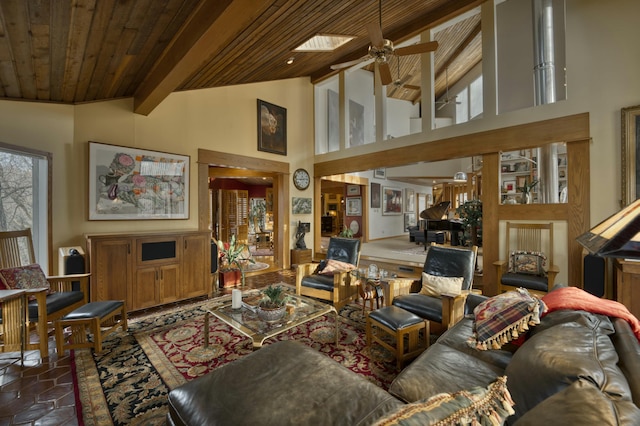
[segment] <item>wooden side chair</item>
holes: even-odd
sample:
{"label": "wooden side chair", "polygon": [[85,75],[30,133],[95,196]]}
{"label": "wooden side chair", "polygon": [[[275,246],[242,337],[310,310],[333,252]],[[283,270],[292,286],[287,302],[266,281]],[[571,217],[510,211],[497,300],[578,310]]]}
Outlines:
{"label": "wooden side chair", "polygon": [[328,301],[332,303],[338,311],[349,302],[357,297],[358,291],[357,280],[350,272],[358,266],[360,255],[361,243],[360,239],[350,238],[332,237],[327,248],[326,260],[334,260],[352,265],[351,270],[337,270],[330,273],[314,273],[320,264],[316,263],[298,264],[296,276],[296,293],[302,295]]}
{"label": "wooden side chair", "polygon": [[521,287],[526,289],[531,293],[543,296],[554,287],[556,275],[560,271],[553,261],[553,223],[522,223],[506,222],[506,228],[505,259],[494,262],[496,269],[500,292],[510,291]]}

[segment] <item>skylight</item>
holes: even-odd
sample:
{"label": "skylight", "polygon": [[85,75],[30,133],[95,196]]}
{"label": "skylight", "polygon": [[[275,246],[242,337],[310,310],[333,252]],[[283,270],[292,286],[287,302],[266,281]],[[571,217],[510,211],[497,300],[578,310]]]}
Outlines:
{"label": "skylight", "polygon": [[293,50],[298,51],[315,52],[320,51],[332,51],[352,40],[354,37],[350,36],[346,36],[326,34],[318,34],[311,38]]}

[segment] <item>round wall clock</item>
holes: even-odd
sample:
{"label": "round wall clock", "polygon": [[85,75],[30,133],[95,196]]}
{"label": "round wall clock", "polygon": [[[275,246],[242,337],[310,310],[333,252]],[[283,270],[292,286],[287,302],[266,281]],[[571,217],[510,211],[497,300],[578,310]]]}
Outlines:
{"label": "round wall clock", "polygon": [[301,168],[296,170],[293,174],[293,182],[295,187],[299,190],[304,190],[308,188],[310,184],[310,176],[308,172],[304,169]]}

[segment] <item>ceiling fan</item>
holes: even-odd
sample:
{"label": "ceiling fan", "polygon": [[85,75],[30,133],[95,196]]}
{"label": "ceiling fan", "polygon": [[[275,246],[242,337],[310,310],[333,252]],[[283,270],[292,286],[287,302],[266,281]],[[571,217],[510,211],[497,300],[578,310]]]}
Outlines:
{"label": "ceiling fan", "polygon": [[392,96],[396,90],[405,89],[416,91],[421,90],[421,87],[416,85],[407,84],[414,76],[408,73],[404,78],[401,78],[400,57],[396,57],[397,65],[397,78],[393,82],[393,88],[388,92],[388,96]]}
{"label": "ceiling fan", "polygon": [[430,52],[436,50],[439,44],[435,41],[415,44],[409,46],[398,48],[394,48],[393,42],[383,37],[382,30],[382,0],[379,0],[379,23],[370,23],[366,27],[371,43],[369,47],[367,55],[359,59],[343,63],[331,65],[331,69],[337,70],[350,67],[359,63],[372,59],[377,62],[382,84],[385,86],[393,82],[389,64],[390,59],[392,55],[400,56]]}
{"label": "ceiling fan", "polygon": [[449,96],[448,75],[448,68],[446,68],[445,71],[446,87],[446,91],[445,96],[444,98],[440,100],[435,102],[436,105],[439,105],[438,110],[442,109],[443,108],[447,105],[455,101],[455,104],[461,104],[461,102],[460,101],[456,101],[457,97],[457,95],[455,95],[451,97]]}

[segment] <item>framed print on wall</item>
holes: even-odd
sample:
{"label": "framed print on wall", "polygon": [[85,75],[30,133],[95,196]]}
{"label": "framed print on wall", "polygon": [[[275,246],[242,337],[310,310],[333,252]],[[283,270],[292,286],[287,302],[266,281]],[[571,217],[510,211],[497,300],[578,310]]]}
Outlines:
{"label": "framed print on wall", "polygon": [[625,207],[635,201],[640,195],[640,151],[639,147],[640,143],[640,105],[622,108],[621,113],[621,130],[622,140],[621,146],[622,156],[621,161],[622,167],[622,192],[621,207]]}
{"label": "framed print on wall", "polygon": [[259,99],[257,101],[258,127],[258,150],[283,155],[287,155],[287,134],[286,130],[287,124],[286,109]]}
{"label": "framed print on wall", "polygon": [[360,186],[358,185],[347,185],[347,196],[355,196],[360,195]]}
{"label": "framed print on wall", "polygon": [[362,197],[350,197],[346,199],[346,216],[362,216]]}
{"label": "framed print on wall", "polygon": [[414,213],[415,211],[415,193],[414,189],[405,188],[405,192],[404,211],[407,213]]}
{"label": "framed print on wall", "polygon": [[383,187],[382,194],[383,192],[383,200],[382,198],[383,206],[383,215],[397,215],[402,214],[402,207],[403,203],[402,196],[402,190],[398,188],[387,187]]}
{"label": "framed print on wall", "polygon": [[189,219],[189,181],[190,157],[182,155],[146,150],[93,142],[89,142],[89,220],[138,220],[161,219]]}
{"label": "framed print on wall", "polygon": [[292,214],[312,214],[312,198],[292,197]]}
{"label": "framed print on wall", "polygon": [[370,185],[371,190],[370,188],[371,194],[370,196],[371,200],[371,208],[380,208],[381,204],[381,199],[380,195],[381,191],[381,185],[378,183],[373,183],[373,181]]}
{"label": "framed print on wall", "polygon": [[378,169],[374,169],[374,177],[377,178],[385,179],[386,177],[386,169],[384,168],[376,168]]}

